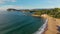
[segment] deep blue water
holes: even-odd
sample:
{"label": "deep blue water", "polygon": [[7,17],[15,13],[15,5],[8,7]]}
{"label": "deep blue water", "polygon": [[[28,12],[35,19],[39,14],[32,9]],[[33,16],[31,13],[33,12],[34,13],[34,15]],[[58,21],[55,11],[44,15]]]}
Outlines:
{"label": "deep blue water", "polygon": [[13,12],[5,11],[0,11],[0,34],[31,34],[37,31],[39,27],[40,28],[44,22],[42,18],[33,17],[33,16],[24,15],[24,13],[15,11],[16,12],[12,11]]}

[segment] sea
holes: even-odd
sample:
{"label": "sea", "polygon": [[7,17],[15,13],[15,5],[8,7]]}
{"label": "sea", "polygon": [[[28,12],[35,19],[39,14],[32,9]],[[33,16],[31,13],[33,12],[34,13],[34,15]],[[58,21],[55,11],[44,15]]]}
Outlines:
{"label": "sea", "polygon": [[[45,20],[43,18],[40,17],[40,18],[39,17],[34,17],[30,15],[30,13],[27,12],[25,13],[24,13],[21,11],[20,13],[19,11],[0,11],[0,34],[38,34],[38,31],[41,32],[42,30],[41,29],[46,26],[43,26],[44,23],[45,23]],[[43,27],[42,26],[43,26]],[[37,33],[36,33],[37,32]]]}

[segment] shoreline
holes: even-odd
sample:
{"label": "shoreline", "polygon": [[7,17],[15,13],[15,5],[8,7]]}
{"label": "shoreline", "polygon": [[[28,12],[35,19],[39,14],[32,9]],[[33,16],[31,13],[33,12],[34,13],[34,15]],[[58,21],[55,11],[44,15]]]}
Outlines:
{"label": "shoreline", "polygon": [[57,34],[58,32],[57,28],[58,30],[57,25],[60,26],[60,19],[54,18],[46,14],[45,14],[43,15],[42,16],[42,17],[48,19],[48,21],[47,26],[49,27],[46,27],[44,32],[42,33],[45,34]]}
{"label": "shoreline", "polygon": [[46,31],[48,26],[47,27],[48,23],[47,25],[48,21],[48,19],[44,18],[43,18],[45,21],[43,25],[38,29],[39,30],[34,33],[35,34],[42,34]]}
{"label": "shoreline", "polygon": [[[47,22],[46,27],[45,27],[43,32],[41,33],[44,34],[46,33],[44,32],[48,30],[48,20],[45,16],[46,15],[43,15],[39,16],[45,19],[47,19]],[[45,21],[45,23],[46,23],[46,22]]]}
{"label": "shoreline", "polygon": [[37,32],[33,34],[44,34],[45,32],[48,28],[47,29],[48,25],[47,22],[48,24],[48,19],[43,16],[45,15],[40,15],[42,16],[33,14],[31,15],[35,17],[40,17],[44,19],[45,21],[43,25],[41,26],[39,30],[41,31],[37,31]]}
{"label": "shoreline", "polygon": [[45,30],[46,32],[48,30],[47,26],[48,28],[48,23],[47,25],[42,33],[43,34],[45,34]]}
{"label": "shoreline", "polygon": [[[60,26],[60,19],[54,18],[46,14],[44,14],[40,16],[39,17],[45,18],[43,19],[48,19],[48,23],[47,23],[45,28],[43,32],[40,34],[57,34],[58,32],[57,28],[58,30],[57,25]],[[38,17],[39,16],[34,15],[34,16]]]}
{"label": "shoreline", "polygon": [[[45,32],[46,30],[47,32],[48,27],[47,29],[48,25],[47,22],[48,24],[48,20],[47,18],[44,24],[45,28],[44,26],[44,31],[40,34],[44,34]],[[44,19],[45,19],[45,18],[44,17]]]}

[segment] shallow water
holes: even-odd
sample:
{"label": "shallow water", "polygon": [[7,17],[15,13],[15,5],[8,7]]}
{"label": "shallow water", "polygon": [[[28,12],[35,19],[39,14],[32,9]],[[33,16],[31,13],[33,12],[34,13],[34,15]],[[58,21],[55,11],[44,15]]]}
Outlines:
{"label": "shallow water", "polygon": [[31,34],[35,32],[41,27],[44,22],[42,18],[32,17],[33,16],[24,15],[24,13],[15,11],[14,13],[14,11],[10,12],[6,11],[0,11],[0,34]]}

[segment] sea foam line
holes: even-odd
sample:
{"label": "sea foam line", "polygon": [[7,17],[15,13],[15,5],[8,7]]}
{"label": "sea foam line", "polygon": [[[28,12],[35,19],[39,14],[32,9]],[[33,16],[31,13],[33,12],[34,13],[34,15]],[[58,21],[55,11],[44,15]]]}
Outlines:
{"label": "sea foam line", "polygon": [[32,34],[42,34],[45,30],[46,26],[47,28],[48,19],[46,19],[45,23],[38,29],[39,30]]}

